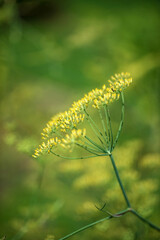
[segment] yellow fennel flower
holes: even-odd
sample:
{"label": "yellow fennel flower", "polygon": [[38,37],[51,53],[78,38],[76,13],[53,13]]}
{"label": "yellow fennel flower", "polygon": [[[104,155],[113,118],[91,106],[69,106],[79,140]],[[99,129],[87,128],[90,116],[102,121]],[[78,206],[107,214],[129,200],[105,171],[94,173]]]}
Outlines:
{"label": "yellow fennel flower", "polygon": [[[97,153],[106,153],[112,151],[116,144],[123,124],[120,122],[120,127],[117,135],[114,142],[112,131],[109,113],[108,105],[114,101],[118,100],[121,96],[124,102],[123,91],[131,84],[132,80],[129,73],[122,73],[120,74],[116,74],[110,78],[112,79],[108,81],[110,86],[103,85],[101,89],[96,88],[85,94],[83,98],[73,103],[69,110],[62,113],[56,115],[48,122],[43,130],[42,137],[45,141],[35,151],[33,157],[37,158],[38,157],[43,154],[52,152],[52,153],[56,154],[57,147],[61,147],[65,149],[73,149],[73,146],[76,145],[82,147],[89,152],[98,155]],[[96,136],[100,141],[99,145],[96,141],[89,138],[86,132],[86,129],[77,128],[85,119],[89,122],[93,130],[96,134]],[[94,121],[89,114],[87,108],[90,106],[98,110],[100,115],[100,119],[103,126],[103,132],[99,130]],[[122,110],[124,111],[124,103]],[[103,115],[100,111],[104,111]]]}

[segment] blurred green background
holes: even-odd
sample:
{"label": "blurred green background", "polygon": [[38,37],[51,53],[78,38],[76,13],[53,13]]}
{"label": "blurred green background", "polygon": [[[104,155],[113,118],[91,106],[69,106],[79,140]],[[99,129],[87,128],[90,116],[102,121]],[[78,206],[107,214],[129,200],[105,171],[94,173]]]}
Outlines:
{"label": "blurred green background", "polygon": [[[128,71],[133,75],[133,85],[125,92],[126,104],[126,111],[124,128],[119,142],[114,154],[123,182],[131,202],[136,209],[145,217],[159,225],[160,207],[160,180],[159,176],[160,160],[159,145],[160,141],[159,134],[159,100],[158,96],[160,87],[160,38],[159,34],[160,24],[159,14],[160,5],[158,0],[146,1],[132,1],[84,0],[78,1],[70,0],[66,1],[58,0],[33,1],[17,0],[0,0],[0,134],[0,150],[1,154],[0,167],[0,238],[6,235],[6,240],[35,240],[57,239],[87,224],[104,217],[104,213],[98,212],[94,205],[102,206],[106,202],[107,210],[114,213],[126,207],[113,171],[109,159],[101,158],[73,161],[59,159],[52,156],[37,160],[31,158],[34,148],[42,142],[40,134],[47,121],[55,114],[68,109],[74,100],[82,97],[85,93],[93,88],[102,86],[113,73]],[[133,216],[128,215],[122,218],[105,222],[72,238],[79,240],[113,239],[118,240],[160,239],[160,234],[146,226]],[[120,117],[119,103],[112,106],[113,124],[118,124]],[[78,151],[76,155],[82,155]]]}

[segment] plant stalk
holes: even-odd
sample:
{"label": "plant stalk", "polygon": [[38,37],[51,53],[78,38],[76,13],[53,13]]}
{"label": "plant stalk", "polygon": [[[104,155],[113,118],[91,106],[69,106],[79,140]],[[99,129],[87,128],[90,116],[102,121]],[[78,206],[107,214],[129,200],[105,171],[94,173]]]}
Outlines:
{"label": "plant stalk", "polygon": [[147,224],[152,228],[157,229],[155,230],[160,231],[160,227],[159,227],[155,225],[151,222],[144,218],[140,215],[133,209],[132,210],[131,205],[129,201],[125,191],[119,175],[118,170],[114,161],[113,155],[111,154],[109,155],[114,169],[115,173],[121,189],[127,205],[129,207],[127,208],[131,210],[129,211],[131,212],[142,221]]}
{"label": "plant stalk", "polygon": [[159,227],[155,225],[151,222],[148,220],[144,218],[140,215],[139,215],[133,208],[131,212],[136,216],[142,221],[147,224],[152,228],[156,229],[156,230],[160,231],[160,227]]}
{"label": "plant stalk", "polygon": [[124,122],[124,112],[125,108],[124,101],[124,96],[122,91],[121,94],[122,105],[121,114],[121,119],[117,134],[112,147],[112,152],[115,147],[118,141],[120,134],[121,133]]}
{"label": "plant stalk", "polygon": [[131,209],[131,205],[129,201],[125,191],[119,175],[118,169],[117,168],[112,154],[109,155],[112,163],[112,165],[114,169],[116,176],[117,179],[119,184],[124,197],[127,205],[129,209],[130,207]]}
{"label": "plant stalk", "polygon": [[127,209],[122,211],[121,211],[115,214],[116,215],[111,215],[107,217],[101,219],[85,226],[69,234],[64,237],[63,237],[58,240],[64,240],[69,238],[73,236],[74,235],[75,235],[83,231],[96,225],[104,221],[108,220],[112,218],[115,218],[117,216],[122,216],[127,213],[131,211]]}

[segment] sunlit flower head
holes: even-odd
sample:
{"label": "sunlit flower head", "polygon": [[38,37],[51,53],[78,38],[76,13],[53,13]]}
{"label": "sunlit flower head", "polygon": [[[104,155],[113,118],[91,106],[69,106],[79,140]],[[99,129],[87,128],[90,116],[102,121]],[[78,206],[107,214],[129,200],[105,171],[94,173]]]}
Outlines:
{"label": "sunlit flower head", "polygon": [[[103,85],[101,89],[96,88],[85,94],[83,98],[73,103],[69,110],[62,113],[56,115],[48,122],[43,130],[42,137],[45,141],[35,151],[33,157],[36,158],[45,153],[50,153],[54,148],[54,151],[57,147],[61,147],[65,149],[73,149],[73,145],[78,143],[79,141],[83,142],[82,138],[88,140],[85,129],[79,129],[79,125],[86,119],[88,120],[89,116],[87,110],[89,106],[95,109],[102,110],[106,107],[111,103],[119,99],[123,91],[131,84],[132,80],[129,73],[122,73],[120,74],[116,74],[110,78],[112,79],[108,81],[110,86]],[[108,142],[112,140],[110,136],[103,136],[103,132],[100,135],[107,139],[105,144],[112,145]],[[98,148],[102,151],[105,146],[101,147],[95,144],[94,148],[91,150]],[[94,146],[93,141],[90,140],[90,144]],[[92,148],[88,146],[84,148],[86,149]],[[102,124],[105,125],[105,123]]]}

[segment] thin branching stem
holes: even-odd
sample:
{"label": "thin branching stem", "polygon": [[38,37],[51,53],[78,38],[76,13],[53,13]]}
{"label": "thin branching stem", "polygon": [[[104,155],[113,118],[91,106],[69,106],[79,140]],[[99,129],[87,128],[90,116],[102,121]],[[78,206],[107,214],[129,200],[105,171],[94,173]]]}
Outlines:
{"label": "thin branching stem", "polygon": [[107,123],[108,134],[109,138],[110,146],[110,152],[112,150],[113,140],[113,135],[111,121],[109,110],[109,109],[107,105],[104,106],[105,115]]}
{"label": "thin branching stem", "polygon": [[121,189],[127,205],[130,209],[131,207],[131,205],[129,201],[125,191],[122,183],[119,175],[118,170],[117,168],[112,154],[109,154],[110,160],[111,158],[112,165],[114,169],[116,176],[117,179]]}
{"label": "thin branching stem", "polygon": [[[151,227],[159,231],[160,231],[160,228],[138,214],[135,210],[131,208],[131,205],[128,199],[127,195],[125,191],[119,175],[118,170],[114,161],[114,159],[111,153],[109,153],[110,158],[116,175],[116,177],[120,186],[122,192],[128,208],[122,211],[115,214],[111,214],[110,212],[106,211],[107,215],[108,214],[110,215],[106,217],[94,222],[83,227],[69,234],[64,237],[63,237],[58,240],[64,240],[69,238],[75,235],[100,223],[104,221],[108,220],[112,218],[115,218],[120,217],[129,212],[131,212],[136,216],[142,221],[147,224]],[[105,156],[108,154],[104,154]],[[80,159],[84,159],[84,156],[83,158]]]}
{"label": "thin branching stem", "polygon": [[64,240],[69,238],[81,232],[94,226],[100,223],[110,219],[112,218],[116,218],[118,216],[122,216],[130,211],[128,210],[130,209],[126,209],[126,210],[121,211],[113,215],[108,216],[92,223],[85,226],[69,234],[64,237],[63,237],[58,240]]}
{"label": "thin branching stem", "polygon": [[95,129],[92,123],[88,117],[86,117],[87,121],[88,121],[90,126],[92,130],[95,134],[98,139],[103,146],[104,148],[105,146],[105,145],[101,138],[100,137],[98,133]]}
{"label": "thin branching stem", "polygon": [[[108,220],[112,218],[117,218],[121,217],[127,213],[131,212],[133,214],[139,218],[142,221],[147,224],[152,228],[158,231],[160,231],[160,228],[138,214],[132,207],[131,209],[131,205],[126,194],[123,186],[119,175],[118,170],[114,161],[112,154],[109,154],[114,170],[118,181],[124,197],[127,204],[128,208],[124,210],[114,214],[109,213],[111,212],[106,211],[106,212],[109,216],[106,217],[94,222],[83,227],[69,234],[64,237],[63,237],[58,240],[64,240],[69,238],[75,235],[100,223],[104,221]],[[102,210],[98,208],[98,210],[99,210],[101,211]]]}
{"label": "thin branching stem", "polygon": [[101,151],[105,153],[106,152],[100,145],[95,142],[90,138],[87,136],[85,136],[86,139],[94,145],[98,147],[100,150]]}
{"label": "thin branching stem", "polygon": [[109,138],[108,140],[107,130],[104,122],[104,120],[100,109],[98,109],[99,114],[103,128],[105,136],[105,141],[108,146],[109,146],[109,140],[108,142]]}
{"label": "thin branching stem", "polygon": [[[85,138],[92,144],[87,143],[89,142],[84,141],[84,138],[83,140],[81,139],[83,142],[92,148],[94,147],[95,149],[93,150],[100,152],[101,152],[102,148],[97,144],[93,141],[92,142],[90,138],[85,136]],[[76,127],[75,129],[77,129]]]}
{"label": "thin branching stem", "polygon": [[157,226],[152,223],[146,219],[144,218],[138,213],[133,209],[132,210],[131,205],[128,199],[127,195],[125,191],[119,175],[118,170],[114,161],[113,155],[111,154],[109,155],[114,169],[115,173],[121,189],[127,205],[129,210],[130,209],[131,209],[130,213],[131,212],[136,216],[142,221],[147,224],[151,227],[159,231],[160,231],[160,227]]}
{"label": "thin branching stem", "polygon": [[108,134],[109,142],[111,141],[111,135],[109,125],[109,120],[107,112],[107,105],[104,105],[104,109],[106,121],[107,125],[106,123],[107,127]]}
{"label": "thin branching stem", "polygon": [[94,226],[97,224],[98,224],[104,221],[108,220],[112,218],[113,217],[110,216],[103,218],[97,221],[87,225],[69,234],[64,237],[63,237],[58,240],[64,240],[69,238],[81,232]]}
{"label": "thin branching stem", "polygon": [[85,149],[86,150],[94,151],[91,153],[95,154],[93,153],[98,151],[96,150],[94,150],[96,149],[90,146],[87,146],[87,145],[76,142],[75,143],[76,145],[81,147]]}
{"label": "thin branching stem", "polygon": [[89,152],[98,156],[100,155],[95,152],[92,152],[95,150],[88,147],[85,145],[83,145],[79,143],[75,143],[76,145],[84,149]]}
{"label": "thin branching stem", "polygon": [[92,158],[102,156],[106,156],[106,154],[94,155],[83,157],[69,157],[63,156],[54,152],[51,150],[51,153],[58,157],[65,159],[71,160],[82,159]]}
{"label": "thin branching stem", "polygon": [[86,119],[88,122],[92,130],[101,143],[104,147],[105,146],[101,138],[100,138],[98,133],[95,129],[92,123],[88,117],[86,117]]}
{"label": "thin branching stem", "polygon": [[106,109],[109,122],[109,127],[111,139],[111,149],[112,151],[113,141],[113,133],[112,129],[111,118],[109,108],[106,104]]}
{"label": "thin branching stem", "polygon": [[[100,130],[95,122],[92,118],[88,113],[86,110],[86,108],[84,111],[89,119],[92,123],[94,126],[96,130],[97,128],[97,130],[99,134],[103,139],[105,141],[106,141],[104,136]],[[102,140],[102,139],[101,138],[101,140]]]}
{"label": "thin branching stem", "polygon": [[144,218],[133,209],[132,210],[131,212],[136,216],[142,221],[147,224],[152,228],[157,230],[160,231],[160,227],[159,227],[155,225],[151,222],[148,220]]}
{"label": "thin branching stem", "polygon": [[114,149],[118,141],[120,134],[121,133],[124,121],[124,111],[125,107],[124,102],[124,95],[122,91],[121,94],[121,98],[122,104],[121,115],[121,119],[118,130],[116,137],[113,144],[112,151]]}
{"label": "thin branching stem", "polygon": [[86,140],[85,142],[83,138],[82,142],[83,140],[83,143],[89,146],[93,149],[95,150],[93,151],[100,152],[102,151],[96,146],[87,142]]}

